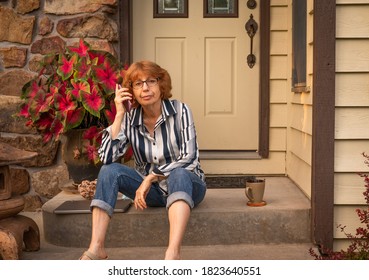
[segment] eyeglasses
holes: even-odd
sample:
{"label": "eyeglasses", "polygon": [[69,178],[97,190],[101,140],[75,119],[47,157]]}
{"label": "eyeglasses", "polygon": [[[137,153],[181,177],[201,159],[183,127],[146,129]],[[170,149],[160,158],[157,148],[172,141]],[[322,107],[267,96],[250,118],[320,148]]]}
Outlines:
{"label": "eyeglasses", "polygon": [[133,89],[142,89],[145,82],[148,87],[152,87],[156,85],[157,85],[159,78],[151,78],[149,79],[148,79],[144,81],[138,80],[132,83],[131,82],[131,86],[133,87]]}

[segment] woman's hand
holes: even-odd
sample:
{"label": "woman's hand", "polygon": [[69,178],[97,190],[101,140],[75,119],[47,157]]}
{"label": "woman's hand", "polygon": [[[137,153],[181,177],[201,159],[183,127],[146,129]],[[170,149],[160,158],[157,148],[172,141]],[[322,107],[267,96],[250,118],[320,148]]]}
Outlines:
{"label": "woman's hand", "polygon": [[152,183],[156,182],[158,177],[152,174],[149,174],[143,181],[140,186],[136,191],[136,195],[134,201],[134,205],[136,209],[140,209],[143,210],[147,208],[146,199],[146,197],[151,187]]}

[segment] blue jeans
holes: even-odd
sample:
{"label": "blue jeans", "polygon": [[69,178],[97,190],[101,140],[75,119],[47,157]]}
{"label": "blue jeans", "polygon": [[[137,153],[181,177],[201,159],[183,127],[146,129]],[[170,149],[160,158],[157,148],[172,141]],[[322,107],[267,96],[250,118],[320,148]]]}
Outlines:
{"label": "blue jeans", "polygon": [[[103,165],[99,173],[96,189],[95,196],[91,203],[90,207],[98,207],[107,212],[110,217],[112,216],[117,198],[119,192],[132,199],[135,199],[136,191],[142,183],[143,179],[137,171],[125,165],[117,163],[113,163],[108,165]],[[167,178],[168,193],[166,193],[160,188],[158,183],[153,183],[146,198],[146,204],[151,207],[165,207],[168,209],[173,202],[180,200],[184,201],[189,205],[191,209],[202,201],[206,192],[206,186],[205,182],[192,172],[182,168],[178,168],[173,170]]]}

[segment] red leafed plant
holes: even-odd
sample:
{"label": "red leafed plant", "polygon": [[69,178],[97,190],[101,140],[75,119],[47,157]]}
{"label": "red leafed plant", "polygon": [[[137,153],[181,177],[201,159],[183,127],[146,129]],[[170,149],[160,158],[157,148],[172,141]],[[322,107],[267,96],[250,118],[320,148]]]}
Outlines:
{"label": "red leafed plant", "polygon": [[41,63],[42,67],[38,76],[23,86],[21,97],[23,101],[19,115],[27,120],[26,124],[36,128],[43,136],[43,140],[47,142],[53,139],[58,140],[60,135],[72,129],[85,128],[89,129],[83,135],[84,142],[83,149],[75,154],[85,155],[96,165],[99,161],[97,150],[101,142],[101,130],[113,122],[115,115],[114,93],[116,84],[124,75],[126,68],[121,66],[117,58],[108,52],[91,49],[88,43],[81,39],[78,47],[68,47],[61,53],[45,55]]}
{"label": "red leafed plant", "polygon": [[[320,248],[320,254],[318,254],[312,249],[310,249],[310,255],[314,257],[319,260],[369,260],[369,174],[360,174],[360,176],[364,178],[365,188],[363,195],[366,201],[367,209],[356,209],[356,213],[362,226],[357,227],[355,234],[347,233],[345,230],[346,226],[340,225],[338,227],[345,235],[351,242],[346,250],[336,251],[324,248]],[[362,153],[365,159],[364,162],[369,167],[369,155],[365,153]]]}

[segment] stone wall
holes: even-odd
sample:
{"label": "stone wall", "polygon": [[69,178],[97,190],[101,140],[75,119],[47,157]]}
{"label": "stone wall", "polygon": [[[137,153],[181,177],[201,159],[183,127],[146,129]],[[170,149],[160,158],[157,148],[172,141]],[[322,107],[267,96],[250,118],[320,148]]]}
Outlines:
{"label": "stone wall", "polygon": [[11,174],[14,193],[24,195],[26,202],[25,210],[32,211],[39,209],[43,203],[60,192],[59,186],[69,180],[69,175],[66,167],[61,158],[61,143],[57,142],[44,143],[41,137],[36,131],[25,126],[25,121],[13,117],[19,112],[21,87],[38,73],[38,63],[44,54],[60,50],[69,45],[77,45],[80,38],[84,38],[96,49],[103,49],[117,55],[118,51],[118,0],[0,0],[0,142],[5,142],[15,147],[37,152],[38,156],[34,160],[18,166],[11,166]]}

